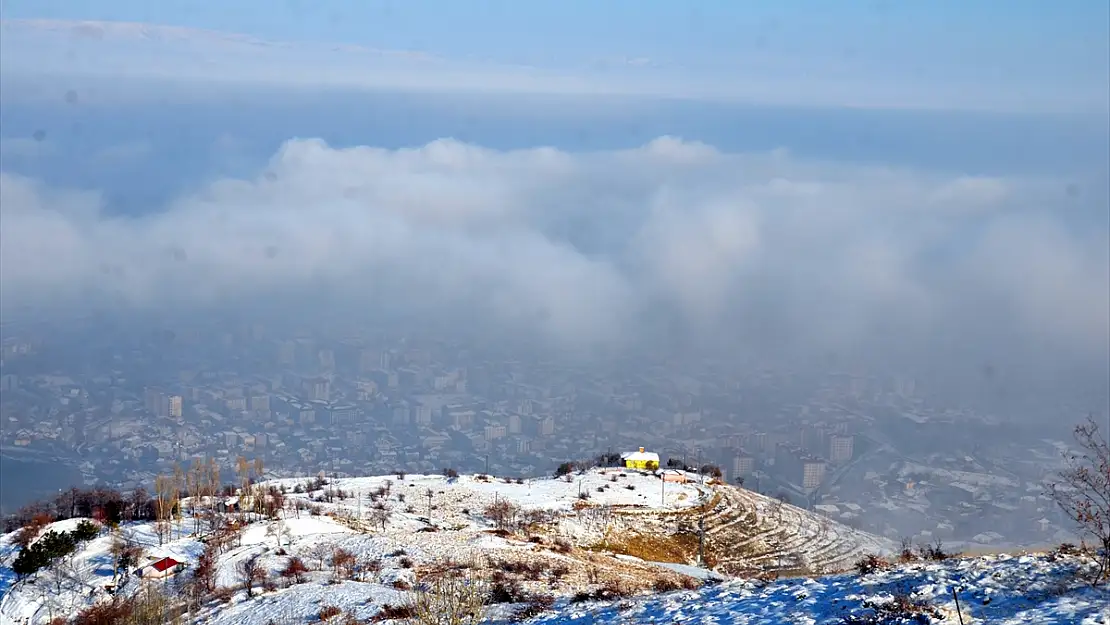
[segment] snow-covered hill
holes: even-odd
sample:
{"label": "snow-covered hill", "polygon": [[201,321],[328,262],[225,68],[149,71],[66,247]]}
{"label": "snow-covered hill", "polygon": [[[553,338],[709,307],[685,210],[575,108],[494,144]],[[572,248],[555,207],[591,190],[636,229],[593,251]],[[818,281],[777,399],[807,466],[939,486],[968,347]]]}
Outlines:
{"label": "snow-covered hill", "polygon": [[[521,597],[565,598],[609,588],[625,595],[699,586],[705,577],[814,573],[846,569],[864,553],[893,550],[888,541],[856,531],[748,491],[722,484],[666,483],[652,473],[621,469],[597,469],[560,478],[517,480],[480,476],[386,476],[329,480],[285,479],[262,483],[253,492],[279,494],[183,501],[184,518],[174,523],[160,543],[154,523],[134,521],[83,544],[64,565],[17,582],[10,567],[16,553],[13,533],[0,538],[0,624],[48,622],[54,616],[71,615],[93,603],[111,600],[106,588],[112,584],[116,596],[131,596],[146,583],[130,574],[115,580],[112,546],[124,542],[142,547],[141,566],[170,556],[187,567],[164,585],[173,594],[191,577],[205,546],[224,540],[216,552],[213,585],[219,598],[194,607],[193,622],[255,624],[308,622],[329,605],[363,620],[376,616],[383,606],[407,603],[410,589],[437,568],[447,566],[480,569],[483,576],[497,571],[503,586]],[[250,598],[245,587],[243,563],[253,561],[264,572]],[[280,575],[296,557],[310,569],[296,578]],[[693,566],[699,563],[699,522],[704,528],[704,561],[715,573]],[[76,519],[49,524],[42,532],[72,530]],[[350,565],[341,568],[333,562],[337,550],[350,556]],[[268,515],[238,511],[237,506],[262,508],[271,503]],[[500,506],[509,513],[499,523],[489,510]],[[219,530],[227,520],[240,530]]]}

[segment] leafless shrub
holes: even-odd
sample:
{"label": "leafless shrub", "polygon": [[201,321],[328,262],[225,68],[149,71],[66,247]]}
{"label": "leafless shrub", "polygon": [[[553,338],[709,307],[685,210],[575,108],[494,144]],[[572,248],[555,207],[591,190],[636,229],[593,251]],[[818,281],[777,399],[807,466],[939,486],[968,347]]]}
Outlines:
{"label": "leafless shrub", "polygon": [[38,536],[43,528],[54,520],[48,513],[41,512],[31,516],[30,520],[22,527],[18,531],[14,538],[13,543],[21,548],[27,548]]}
{"label": "leafless shrub", "polygon": [[1068,542],[1064,542],[1049,552],[1045,557],[1051,562],[1055,562],[1063,557],[1074,556],[1084,553],[1082,549],[1073,544]]}
{"label": "leafless shrub", "polygon": [[524,606],[520,607],[510,616],[510,620],[514,622],[520,622],[547,612],[553,607],[555,600],[553,596],[549,595],[537,595],[528,599]]}
{"label": "leafless shrub", "polygon": [[467,579],[461,576],[442,576],[422,585],[416,590],[415,597],[410,604],[412,615],[407,620],[408,625],[478,625],[484,619],[489,593],[488,585],[480,579]]}
{"label": "leafless shrub", "polygon": [[308,550],[304,554],[314,565],[314,570],[324,570],[325,565],[332,554],[334,549],[331,545],[324,543],[316,543]]}
{"label": "leafless shrub", "polygon": [[492,583],[490,590],[489,602],[494,604],[513,603],[523,603],[528,599],[528,595],[523,589],[519,580],[509,578],[502,576],[501,579]]}
{"label": "leafless shrub", "polygon": [[[86,608],[76,615],[72,621],[73,625],[98,625],[118,623],[124,623],[133,611],[132,599],[117,597],[111,601],[99,603]],[[69,622],[62,616],[62,625]]]}
{"label": "leafless shrub", "polygon": [[897,623],[928,623],[940,621],[944,616],[938,609],[923,599],[916,599],[904,591],[897,591],[889,601],[869,600],[863,601],[858,610],[842,616],[841,625],[885,625]]}
{"label": "leafless shrub", "polygon": [[908,537],[903,537],[901,540],[901,545],[899,553],[899,561],[905,563],[917,561],[919,559],[917,554],[915,553],[912,542],[912,538]]}
{"label": "leafless shrub", "polygon": [[483,512],[488,519],[495,524],[496,528],[500,530],[511,531],[517,528],[520,515],[520,510],[519,506],[505,499],[501,499],[487,506]]}
{"label": "leafless shrub", "polygon": [[374,620],[378,621],[395,620],[409,619],[415,616],[413,607],[410,605],[393,605],[387,604],[382,606],[378,614]]}
{"label": "leafless shrub", "polygon": [[879,555],[873,554],[867,554],[856,563],[855,567],[859,575],[865,575],[880,571],[885,570],[890,568],[890,563]]}
{"label": "leafless shrub", "polygon": [[572,596],[571,602],[576,603],[588,601],[609,601],[629,596],[634,592],[631,587],[616,579],[608,581],[599,588],[590,592],[583,591],[579,592]]}
{"label": "leafless shrub", "polygon": [[334,579],[350,578],[353,576],[353,572],[356,561],[356,557],[348,550],[341,548],[336,548],[331,555],[330,561],[332,566]]}
{"label": "leafless shrub", "polygon": [[942,561],[960,556],[958,552],[949,552],[944,549],[942,541],[938,538],[931,544],[922,544],[918,546],[918,555],[920,559],[936,561]]}

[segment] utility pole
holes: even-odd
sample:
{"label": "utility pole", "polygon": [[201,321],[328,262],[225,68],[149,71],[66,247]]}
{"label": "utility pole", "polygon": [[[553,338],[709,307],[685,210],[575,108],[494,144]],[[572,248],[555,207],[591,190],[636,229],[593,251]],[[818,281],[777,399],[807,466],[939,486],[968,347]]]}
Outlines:
{"label": "utility pole", "polygon": [[665,472],[661,474],[661,506],[665,506],[665,492],[666,476]]}
{"label": "utility pole", "polygon": [[489,453],[485,454],[485,475],[489,475]]}
{"label": "utility pole", "polygon": [[705,568],[706,566],[704,554],[704,524],[705,510],[704,508],[705,504],[703,504],[701,516],[699,518],[699,544],[698,548],[699,558],[699,566]]}

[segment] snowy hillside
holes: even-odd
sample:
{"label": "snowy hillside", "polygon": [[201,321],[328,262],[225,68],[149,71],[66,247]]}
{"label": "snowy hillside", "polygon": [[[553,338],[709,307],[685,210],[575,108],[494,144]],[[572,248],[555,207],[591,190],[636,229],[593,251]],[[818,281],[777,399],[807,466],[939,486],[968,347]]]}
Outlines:
{"label": "snowy hillside", "polygon": [[[211,582],[193,609],[193,622],[259,625],[309,622],[331,606],[358,619],[371,619],[385,607],[407,604],[411,589],[438,570],[470,568],[497,577],[504,604],[617,591],[621,596],[699,586],[704,578],[749,573],[767,575],[845,570],[864,553],[893,550],[887,542],[748,491],[725,485],[663,482],[659,476],[635,470],[597,469],[560,478],[514,480],[480,476],[388,476],[342,479],[285,479],[256,484],[251,495],[182,500],[182,517],[164,527],[161,545],[154,522],[133,522],[81,544],[74,554],[18,582],[12,572],[15,533],[0,537],[0,623],[47,623],[52,617],[73,615],[90,604],[112,601],[108,587],[119,597],[134,596],[147,582],[130,572],[168,557],[184,564],[184,571],[170,576],[161,587],[182,598],[206,548],[213,554]],[[134,545],[143,552],[140,561],[117,573],[114,559],[122,544]],[[716,573],[691,566],[698,563],[699,523],[704,525],[704,560]],[[44,527],[41,533],[70,531],[78,521],[70,518]],[[300,573],[289,569],[294,558],[304,565]]]}
{"label": "snowy hillside", "polygon": [[[795,578],[767,584],[754,580],[736,580],[693,591],[585,605],[570,605],[527,622],[533,625],[615,625],[629,623],[711,623],[715,625],[829,625],[917,623],[954,625],[962,621],[966,625],[1110,625],[1110,588],[1094,589],[1070,577],[1082,561],[1076,558],[1033,555],[1015,557],[1000,555],[932,563],[919,563],[862,576],[848,574],[816,578]],[[959,613],[951,591],[955,589],[959,600]]]}

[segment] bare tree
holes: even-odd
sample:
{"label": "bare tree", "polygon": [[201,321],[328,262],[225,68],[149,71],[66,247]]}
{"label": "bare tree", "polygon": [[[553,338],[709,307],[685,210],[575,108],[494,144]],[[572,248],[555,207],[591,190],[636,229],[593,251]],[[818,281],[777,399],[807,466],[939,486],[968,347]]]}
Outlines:
{"label": "bare tree", "polygon": [[155,478],[155,518],[160,547],[162,545],[168,533],[170,517],[175,496],[176,486],[174,477],[160,475]]}
{"label": "bare tree", "polygon": [[514,528],[516,524],[520,510],[519,506],[506,499],[500,499],[484,508],[484,515],[492,521],[499,530],[510,530]]}
{"label": "bare tree", "polygon": [[73,589],[80,596],[86,595],[91,591],[95,590],[95,584],[97,577],[94,570],[86,566],[87,562],[83,562],[74,556],[62,559],[59,564]]}
{"label": "bare tree", "polygon": [[294,583],[304,583],[306,575],[309,569],[300,558],[294,556],[289,559],[285,568],[280,571],[280,576],[286,580],[286,584],[290,585]]}
{"label": "bare tree", "polygon": [[127,510],[126,520],[136,520],[142,518],[147,518],[148,493],[141,487],[140,487],[131,492],[126,508]]}
{"label": "bare tree", "polygon": [[333,574],[335,579],[349,578],[353,575],[353,571],[356,563],[356,558],[354,554],[347,550],[342,548],[336,548],[332,554],[331,558],[331,562],[333,569]]}
{"label": "bare tree", "polygon": [[57,559],[46,568],[45,572],[45,576],[54,590],[56,596],[60,597],[63,589],[69,579],[68,573],[70,568],[69,564],[73,559],[73,554],[71,554]]}
{"label": "bare tree", "polygon": [[376,581],[378,576],[382,569],[381,561],[373,556],[367,555],[362,557],[356,565],[359,581]]}
{"label": "bare tree", "polygon": [[220,548],[218,544],[214,542],[209,542],[197,560],[196,564],[193,569],[193,576],[199,587],[205,593],[210,593],[215,590],[216,568],[216,564],[218,553]]}
{"label": "bare tree", "polygon": [[240,486],[240,495],[239,508],[240,518],[243,518],[245,500],[249,494],[251,465],[242,455],[236,458],[236,472],[238,475]]}
{"label": "bare tree", "polygon": [[133,599],[131,605],[131,613],[126,623],[138,625],[148,625],[181,622],[172,614],[177,602],[172,600],[163,593],[163,589],[157,584],[146,584],[142,589]]}
{"label": "bare tree", "polygon": [[276,543],[276,549],[282,549],[282,541],[284,540],[287,546],[292,546],[293,534],[291,530],[285,523],[284,518],[279,516],[273,521],[267,525],[266,532],[266,536],[274,536]]}
{"label": "bare tree", "polygon": [[255,481],[261,481],[263,476],[264,470],[264,463],[262,459],[256,457],[253,462],[252,469],[252,474]]}
{"label": "bare tree", "polygon": [[774,516],[780,523],[782,519],[782,512],[784,504],[782,500],[777,498],[769,500],[768,507],[769,516]]}
{"label": "bare tree", "polygon": [[391,515],[390,511],[384,507],[375,507],[370,510],[368,519],[372,524],[380,526],[382,531],[384,531],[390,519]]}
{"label": "bare tree", "polygon": [[215,502],[215,497],[219,494],[221,479],[219,466],[213,458],[209,458],[205,475],[206,479],[206,495],[211,498],[213,506]]}
{"label": "bare tree", "polygon": [[1074,434],[1079,449],[1066,452],[1064,456],[1065,468],[1058,474],[1058,480],[1049,485],[1049,493],[1061,508],[1074,523],[1084,539],[1092,539],[1096,546],[1097,569],[1092,584],[1100,584],[1110,576],[1110,448],[1093,416],[1089,415],[1086,422],[1075,427]]}
{"label": "bare tree", "polygon": [[171,514],[175,522],[178,535],[180,535],[182,518],[182,506],[180,505],[181,493],[186,489],[186,475],[180,464],[175,463],[173,471],[173,484],[174,488],[173,495],[173,505],[171,507]]}
{"label": "bare tree", "polygon": [[143,548],[136,539],[133,532],[129,530],[122,530],[115,535],[110,547],[110,554],[113,559],[114,579],[118,580],[121,574],[126,575],[140,562],[143,555]]}
{"label": "bare tree", "polygon": [[261,565],[257,556],[253,556],[239,562],[237,568],[239,574],[243,580],[244,587],[247,591],[248,597],[253,597],[253,590],[256,584],[264,581],[266,575],[266,571]]}
{"label": "bare tree", "polygon": [[200,530],[199,524],[198,505],[204,489],[203,476],[204,467],[199,460],[194,459],[186,476],[186,487],[190,500],[190,515],[193,519],[193,531],[194,535],[199,534]]}
{"label": "bare tree", "polygon": [[324,564],[331,555],[333,551],[333,547],[324,543],[318,543],[309,549],[306,555],[317,563],[316,570],[323,570]]}
{"label": "bare tree", "polygon": [[420,585],[415,593],[415,597],[410,604],[412,615],[406,622],[410,625],[478,625],[484,619],[489,593],[488,585],[480,579],[468,579],[464,576],[444,574]]}

